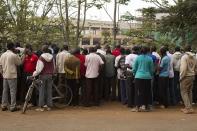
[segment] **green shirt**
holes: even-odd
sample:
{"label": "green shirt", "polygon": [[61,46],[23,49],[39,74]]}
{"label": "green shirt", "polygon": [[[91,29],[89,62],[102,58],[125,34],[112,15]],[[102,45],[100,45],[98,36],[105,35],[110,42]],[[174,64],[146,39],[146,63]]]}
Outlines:
{"label": "green shirt", "polygon": [[105,57],[105,76],[107,77],[111,77],[115,76],[115,66],[114,68],[115,60],[115,56],[111,55],[112,54],[107,54]]}
{"label": "green shirt", "polygon": [[154,65],[151,57],[147,55],[139,55],[136,59],[133,65],[133,70],[132,70],[135,76],[135,78],[142,79],[152,79],[152,78],[154,71]]}

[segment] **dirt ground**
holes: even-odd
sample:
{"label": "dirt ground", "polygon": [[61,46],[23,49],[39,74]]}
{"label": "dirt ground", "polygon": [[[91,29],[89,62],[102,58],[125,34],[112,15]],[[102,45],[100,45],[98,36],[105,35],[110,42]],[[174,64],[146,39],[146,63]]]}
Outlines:
{"label": "dirt ground", "polygon": [[[21,112],[16,112],[12,113],[8,111],[6,112],[0,112],[0,131],[197,131],[197,114],[187,115],[181,113],[180,110],[181,107],[175,107],[167,109],[160,109],[156,108],[153,112],[131,112],[131,109],[121,105],[120,103],[114,102],[112,103],[107,103],[99,107],[93,107],[89,108],[81,107],[69,107],[61,110],[57,110],[42,112],[37,112],[33,110],[28,110],[25,115],[20,113]],[[197,112],[197,108],[195,107],[195,108]]]}

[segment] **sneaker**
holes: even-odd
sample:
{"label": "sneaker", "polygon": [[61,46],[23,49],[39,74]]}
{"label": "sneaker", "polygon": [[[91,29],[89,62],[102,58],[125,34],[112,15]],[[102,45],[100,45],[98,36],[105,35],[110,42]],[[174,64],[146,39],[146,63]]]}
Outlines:
{"label": "sneaker", "polygon": [[9,109],[6,107],[2,107],[2,111],[7,111]]}
{"label": "sneaker", "polygon": [[180,110],[185,114],[190,114],[190,111],[187,109],[185,108]]}
{"label": "sneaker", "polygon": [[37,108],[36,111],[41,112],[45,111],[44,110],[44,108]]}
{"label": "sneaker", "polygon": [[51,108],[49,107],[46,108],[47,111],[51,111]]}
{"label": "sneaker", "polygon": [[139,110],[136,106],[135,108],[131,109],[132,112],[139,112]]}
{"label": "sneaker", "polygon": [[160,106],[161,109],[165,109],[166,107],[163,105]]}

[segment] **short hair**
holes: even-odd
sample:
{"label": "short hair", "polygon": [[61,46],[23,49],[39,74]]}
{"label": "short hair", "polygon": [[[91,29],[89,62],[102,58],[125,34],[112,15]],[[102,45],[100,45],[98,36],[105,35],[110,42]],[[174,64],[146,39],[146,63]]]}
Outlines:
{"label": "short hair", "polygon": [[15,47],[21,47],[21,46],[20,42],[16,42],[15,45]]}
{"label": "short hair", "polygon": [[109,48],[107,48],[106,52],[107,54],[111,54],[111,49]]}
{"label": "short hair", "polygon": [[73,54],[80,54],[80,48],[78,47],[73,50]]}
{"label": "short hair", "polygon": [[90,47],[89,50],[90,54],[91,53],[95,52],[95,47]]}
{"label": "short hair", "polygon": [[140,48],[139,46],[134,46],[132,49],[133,53],[137,54],[139,52]]}
{"label": "short hair", "polygon": [[68,47],[69,48],[67,44],[65,44],[62,46],[62,50],[64,50],[68,51]]}
{"label": "short hair", "polygon": [[161,56],[162,55],[166,55],[167,50],[165,46],[162,46],[160,49]]}
{"label": "short hair", "polygon": [[29,51],[33,51],[32,45],[31,44],[27,44],[26,43],[25,48],[31,50]]}
{"label": "short hair", "polygon": [[180,46],[176,46],[175,49],[175,51],[181,51],[181,50]]}
{"label": "short hair", "polygon": [[144,45],[141,47],[141,54],[147,54],[149,51],[148,47]]}
{"label": "short hair", "polygon": [[48,45],[43,45],[42,48],[43,53],[49,53]]}
{"label": "short hair", "polygon": [[157,50],[156,46],[152,46],[151,48],[151,52],[155,52]]}
{"label": "short hair", "polygon": [[86,48],[82,50],[82,54],[85,55],[89,54],[88,53],[88,50]]}
{"label": "short hair", "polygon": [[10,50],[14,50],[15,46],[16,45],[12,42],[11,42],[7,44],[7,49]]}
{"label": "short hair", "polygon": [[184,49],[186,51],[190,52],[192,50],[191,45],[186,45]]}
{"label": "short hair", "polygon": [[121,45],[119,44],[115,46],[117,47],[115,48],[121,48]]}
{"label": "short hair", "polygon": [[94,47],[97,49],[101,49],[101,48],[100,44],[98,44]]}

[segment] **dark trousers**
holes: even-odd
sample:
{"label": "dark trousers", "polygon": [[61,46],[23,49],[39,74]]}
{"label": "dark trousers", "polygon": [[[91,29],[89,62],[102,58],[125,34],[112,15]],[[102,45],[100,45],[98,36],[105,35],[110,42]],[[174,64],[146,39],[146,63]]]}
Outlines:
{"label": "dark trousers", "polygon": [[175,105],[176,103],[175,93],[174,84],[174,78],[169,78],[169,95],[168,100],[169,98],[169,104],[171,105]]}
{"label": "dark trousers", "polygon": [[195,77],[193,89],[193,102],[196,103],[197,103],[197,74]]}
{"label": "dark trousers", "polygon": [[3,79],[0,75],[0,101],[2,99],[2,95],[3,87]]}
{"label": "dark trousers", "polygon": [[105,100],[109,100],[111,94],[111,99],[114,100],[116,99],[116,92],[115,81],[115,77],[105,77],[105,81],[104,96]]}
{"label": "dark trousers", "polygon": [[[33,80],[27,80],[28,75],[29,76],[33,76],[32,75],[31,73],[23,73],[23,79],[24,83],[20,85],[22,86],[20,91],[22,92],[20,92],[22,99],[21,97],[22,101],[23,102],[24,102],[26,95],[30,85],[31,85],[32,81]],[[32,93],[32,96],[30,102],[32,104],[35,106],[38,104],[37,99],[37,93],[38,95],[37,91],[38,93],[37,89],[34,89]]]}
{"label": "dark trousers", "polygon": [[159,102],[160,104],[166,106],[164,107],[168,107],[168,97],[169,83],[169,77],[159,77]]}
{"label": "dark trousers", "polygon": [[81,94],[80,98],[80,102],[84,105],[85,105],[86,91],[86,80],[85,76],[81,76],[80,81],[80,86],[81,92],[80,96]]}
{"label": "dark trousers", "polygon": [[99,99],[100,95],[99,96],[100,92],[99,94],[100,89],[99,91],[98,81],[99,83],[98,78],[86,78],[86,91],[85,89],[86,93],[85,106],[90,106],[92,104],[98,106],[100,103]]}
{"label": "dark trousers", "polygon": [[150,103],[151,101],[151,79],[135,79],[135,106],[140,107],[140,106],[145,105],[146,107],[152,103]]}
{"label": "dark trousers", "polygon": [[128,102],[127,100],[128,107],[133,107],[135,104],[134,100],[135,96],[135,91],[134,78],[132,77],[128,77],[127,80],[127,92]]}
{"label": "dark trousers", "polygon": [[155,75],[153,79],[153,99],[154,103],[156,100],[158,103],[159,99],[159,76],[157,75]]}
{"label": "dark trousers", "polygon": [[127,84],[127,80],[120,80],[120,88],[121,96],[121,100],[122,104],[127,104],[127,100],[128,100],[126,88]]}
{"label": "dark trousers", "polygon": [[105,78],[103,73],[99,74],[99,77],[97,78],[99,91],[99,98],[102,99],[104,98],[105,94],[104,95],[105,91],[104,88],[105,90],[105,82],[104,78]]}
{"label": "dark trousers", "polygon": [[174,71],[174,85],[175,99],[175,103],[176,101],[175,105],[176,104],[182,100],[180,92],[180,81],[179,83],[180,76],[180,72],[176,71]]}
{"label": "dark trousers", "polygon": [[118,99],[117,97],[118,101],[121,101],[121,90],[120,83],[120,79],[117,79],[117,84],[116,85],[118,93]]}
{"label": "dark trousers", "polygon": [[79,84],[76,79],[67,79],[67,83],[70,88],[71,88],[73,95],[73,96],[71,104],[72,105],[74,106],[79,105]]}

